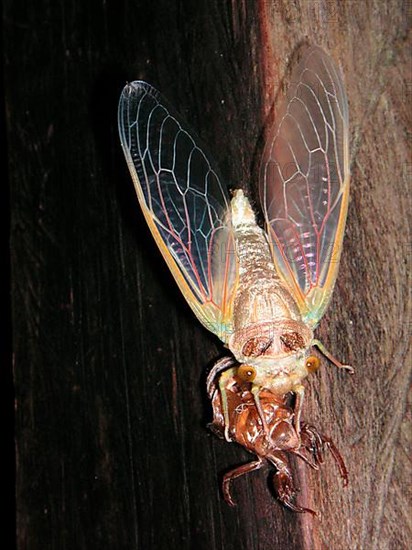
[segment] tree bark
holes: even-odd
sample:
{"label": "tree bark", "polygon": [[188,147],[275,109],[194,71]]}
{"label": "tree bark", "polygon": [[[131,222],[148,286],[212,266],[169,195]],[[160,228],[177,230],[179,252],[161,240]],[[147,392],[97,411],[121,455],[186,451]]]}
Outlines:
{"label": "tree bark", "polygon": [[[19,549],[231,549],[370,549],[407,548],[411,537],[408,457],[412,429],[406,411],[411,362],[410,349],[411,305],[409,294],[411,240],[408,213],[412,169],[410,111],[412,88],[409,2],[304,0],[264,1],[89,2],[58,3],[42,0],[31,6],[21,0],[6,0],[4,8],[5,86],[11,208],[11,246],[14,379],[16,396],[17,502],[17,545]],[[143,78],[158,88],[204,139],[231,187],[253,188],[256,180],[262,133],[295,51],[304,42],[323,46],[343,69],[349,101],[352,188],[342,262],[333,301],[316,333],[337,357],[356,367],[354,378],[327,364],[309,380],[303,418],[331,437],[343,453],[350,472],[350,486],[343,490],[330,456],[318,473],[297,465],[301,504],[320,510],[323,520],[285,510],[273,499],[264,470],[235,481],[233,490],[238,506],[231,510],[218,493],[222,472],[251,458],[241,448],[218,440],[205,429],[212,416],[204,386],[206,369],[225,352],[220,343],[200,326],[185,303],[154,244],[139,209],[119,144],[116,122],[117,101],[124,82]]]}

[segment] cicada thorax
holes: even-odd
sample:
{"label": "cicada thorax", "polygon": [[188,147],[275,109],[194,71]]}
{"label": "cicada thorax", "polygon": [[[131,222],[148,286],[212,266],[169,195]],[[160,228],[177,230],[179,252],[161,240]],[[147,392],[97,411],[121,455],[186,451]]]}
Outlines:
{"label": "cicada thorax", "polygon": [[269,375],[275,376],[279,373],[284,374],[291,370],[295,370],[295,358],[301,357],[310,346],[313,336],[312,330],[303,322],[297,305],[289,290],[282,282],[275,269],[265,233],[257,224],[250,203],[241,190],[235,192],[231,203],[236,252],[238,260],[239,276],[233,307],[233,325],[234,331],[229,341],[229,347],[237,361],[270,370]]}

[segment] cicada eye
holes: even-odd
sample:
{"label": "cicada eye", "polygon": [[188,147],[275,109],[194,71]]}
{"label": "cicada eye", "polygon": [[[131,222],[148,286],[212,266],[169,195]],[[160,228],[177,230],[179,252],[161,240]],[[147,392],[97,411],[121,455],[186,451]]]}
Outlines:
{"label": "cicada eye", "polygon": [[309,356],[306,360],[305,366],[310,373],[316,372],[319,369],[320,365],[320,359],[316,356]]}
{"label": "cicada eye", "polygon": [[249,365],[243,364],[238,367],[237,371],[237,375],[240,379],[241,381],[246,382],[251,382],[255,379],[256,375],[256,372],[255,368]]}

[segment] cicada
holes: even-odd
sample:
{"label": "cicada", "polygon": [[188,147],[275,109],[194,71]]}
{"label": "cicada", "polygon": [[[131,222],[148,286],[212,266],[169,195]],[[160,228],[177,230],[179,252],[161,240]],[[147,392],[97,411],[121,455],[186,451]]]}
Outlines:
{"label": "cicada", "polygon": [[[143,214],[163,257],[187,302],[201,323],[223,341],[232,355],[218,362],[209,375],[208,384],[214,410],[214,424],[228,441],[237,441],[262,460],[268,458],[257,444],[248,444],[250,424],[239,422],[237,407],[248,407],[259,436],[269,450],[304,455],[305,449],[318,456],[326,441],[316,430],[307,428],[301,421],[305,378],[316,369],[319,360],[311,351],[314,346],[335,365],[353,372],[352,368],[339,362],[314,336],[314,331],[329,304],[337,275],[348,205],[349,189],[348,106],[342,78],[330,56],[317,46],[306,49],[291,75],[289,88],[277,108],[274,126],[270,129],[263,152],[258,188],[265,228],[259,226],[248,194],[234,185],[230,196],[216,165],[188,126],[155,88],[140,80],[126,85],[120,97],[118,116],[120,139]],[[293,505],[292,477],[289,471],[287,483],[279,486],[289,496],[280,499],[297,512],[306,510]],[[285,447],[276,436],[277,425],[285,419],[293,442]],[[243,388],[234,391],[234,384],[247,384],[247,398]],[[294,396],[293,409],[286,406],[288,395]],[[277,413],[269,414],[275,403]],[[226,487],[224,494],[231,503]]]}

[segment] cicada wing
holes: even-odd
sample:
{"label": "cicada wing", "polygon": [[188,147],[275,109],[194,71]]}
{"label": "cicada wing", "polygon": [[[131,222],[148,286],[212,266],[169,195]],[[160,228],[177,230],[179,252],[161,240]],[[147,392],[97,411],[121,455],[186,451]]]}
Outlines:
{"label": "cicada wing", "polygon": [[289,89],[276,114],[276,120],[264,150],[259,187],[262,206],[265,218],[275,266],[297,300],[304,319],[314,327],[320,320],[330,300],[337,274],[347,213],[349,184],[348,109],[346,94],[341,77],[331,58],[319,46],[307,49],[301,61],[292,73]]}
{"label": "cicada wing", "polygon": [[182,293],[199,320],[210,330],[226,341],[231,330],[232,304],[233,289],[237,279],[236,257],[233,253],[233,242],[228,193],[215,168],[188,127],[155,89],[145,82],[135,81],[125,86],[120,98],[118,113],[118,120],[121,143],[143,213],[155,240]]}

